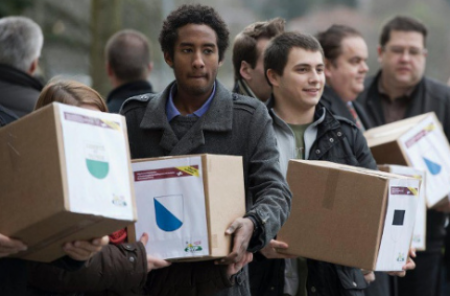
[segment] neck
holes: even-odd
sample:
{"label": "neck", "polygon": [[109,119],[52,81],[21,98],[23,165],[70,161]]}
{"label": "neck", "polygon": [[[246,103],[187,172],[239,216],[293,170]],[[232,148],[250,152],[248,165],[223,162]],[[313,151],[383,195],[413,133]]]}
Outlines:
{"label": "neck", "polygon": [[381,75],[381,85],[385,93],[387,94],[391,101],[393,101],[398,98],[403,96],[410,92],[413,87],[403,87],[395,85],[396,84],[391,82],[393,81],[391,80],[384,75]]}
{"label": "neck", "polygon": [[177,90],[173,98],[174,104],[180,113],[183,115],[191,114],[200,109],[210,96],[212,94],[213,88],[211,88],[210,91],[206,92],[203,94],[192,94],[182,90],[178,89]]}
{"label": "neck", "polygon": [[308,124],[313,122],[316,106],[311,107],[307,108],[303,108],[300,106],[292,103],[288,100],[286,100],[279,94],[274,90],[274,97],[275,101],[274,110],[279,117],[284,121],[289,124],[298,125]]}

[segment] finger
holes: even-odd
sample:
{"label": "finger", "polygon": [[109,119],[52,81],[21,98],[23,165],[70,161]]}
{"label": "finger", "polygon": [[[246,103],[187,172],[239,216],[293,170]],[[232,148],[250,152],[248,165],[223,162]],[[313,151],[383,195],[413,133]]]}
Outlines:
{"label": "finger", "polygon": [[23,251],[27,249],[27,246],[22,242],[18,240],[12,239],[8,237],[1,234],[0,235],[0,245],[2,248],[6,248],[15,249]]}
{"label": "finger", "polygon": [[101,246],[95,245],[88,241],[76,241],[74,244],[74,248],[77,249],[91,253],[93,253],[97,252],[101,250]]}
{"label": "finger", "polygon": [[148,234],[144,232],[141,237],[139,241],[145,246],[147,245],[149,238]]}
{"label": "finger", "polygon": [[410,251],[410,255],[411,257],[416,258],[416,249],[415,248],[411,248]]}
{"label": "finger", "polygon": [[228,265],[232,263],[236,262],[237,254],[238,253],[232,252],[227,256],[219,260],[215,261],[215,264],[226,265]]}
{"label": "finger", "polygon": [[270,245],[275,249],[286,249],[288,248],[288,244],[284,242],[275,240],[271,240]]}
{"label": "finger", "polygon": [[151,269],[157,269],[169,266],[171,265],[171,262],[169,262],[163,259],[158,258],[151,256],[147,256],[148,264],[154,268]]}
{"label": "finger", "polygon": [[102,237],[93,239],[92,242],[92,244],[100,247],[106,246],[109,242],[109,236],[104,236]]}

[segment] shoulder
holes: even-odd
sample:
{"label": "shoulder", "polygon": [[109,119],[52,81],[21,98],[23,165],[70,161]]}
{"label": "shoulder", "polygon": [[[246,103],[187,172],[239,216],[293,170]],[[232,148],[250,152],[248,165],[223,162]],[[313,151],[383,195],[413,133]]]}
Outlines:
{"label": "shoulder", "polygon": [[242,111],[247,112],[251,114],[253,114],[259,110],[263,110],[267,108],[266,107],[264,103],[263,103],[259,100],[258,99],[239,94],[235,93],[232,94],[233,100],[233,109],[236,111]]}
{"label": "shoulder", "polygon": [[138,110],[145,109],[145,108],[149,101],[151,101],[155,95],[156,94],[150,93],[146,93],[148,94],[144,94],[136,96],[131,97],[125,100],[120,111],[120,114],[125,115],[128,113]]}
{"label": "shoulder", "polygon": [[431,78],[424,77],[424,82],[426,86],[427,92],[437,98],[443,99],[450,100],[450,87],[445,84]]}

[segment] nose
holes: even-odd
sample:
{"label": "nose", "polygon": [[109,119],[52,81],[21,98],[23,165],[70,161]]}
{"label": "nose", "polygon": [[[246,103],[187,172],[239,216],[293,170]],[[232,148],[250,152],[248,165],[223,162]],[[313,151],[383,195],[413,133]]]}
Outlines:
{"label": "nose", "polygon": [[360,72],[363,73],[367,73],[369,69],[367,63],[363,61],[361,64],[360,68]]}
{"label": "nose", "polygon": [[317,70],[314,70],[310,72],[311,74],[309,76],[308,80],[309,84],[313,84],[311,85],[317,84],[317,83],[320,79],[322,75],[323,77],[323,73],[318,73]]}
{"label": "nose", "polygon": [[196,51],[193,57],[193,61],[192,64],[194,68],[199,69],[204,68],[205,65],[204,62],[203,58],[202,53],[201,51]]}
{"label": "nose", "polygon": [[400,60],[403,61],[407,62],[408,61],[410,60],[411,56],[408,50],[404,50],[400,56]]}

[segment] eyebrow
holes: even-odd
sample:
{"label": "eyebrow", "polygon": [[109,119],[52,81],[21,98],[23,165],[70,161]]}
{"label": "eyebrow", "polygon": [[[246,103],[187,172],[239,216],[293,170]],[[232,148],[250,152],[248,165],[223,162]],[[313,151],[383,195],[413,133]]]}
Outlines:
{"label": "eyebrow", "polygon": [[[186,42],[182,42],[178,45],[181,46],[194,46],[194,43]],[[217,45],[213,43],[206,43],[201,45],[203,46],[201,47],[216,47]]]}
{"label": "eyebrow", "polygon": [[297,64],[293,67],[303,67],[301,66],[306,67],[304,66],[309,67],[313,67],[324,66],[324,64],[323,63],[315,65],[316,66],[306,63],[300,63],[302,64]]}

